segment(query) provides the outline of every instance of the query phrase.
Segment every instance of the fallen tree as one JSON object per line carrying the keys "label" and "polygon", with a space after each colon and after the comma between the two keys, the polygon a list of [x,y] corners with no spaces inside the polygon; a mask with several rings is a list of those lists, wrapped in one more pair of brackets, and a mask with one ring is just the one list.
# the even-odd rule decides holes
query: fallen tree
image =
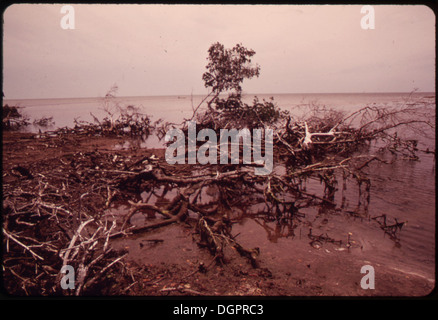
{"label": "fallen tree", "polygon": [[[267,175],[255,175],[253,165],[237,164],[201,164],[169,165],[163,155],[157,156],[147,149],[141,154],[132,154],[127,150],[87,150],[65,153],[60,156],[17,164],[10,158],[4,159],[3,208],[3,242],[5,287],[11,293],[25,295],[51,295],[124,294],[136,283],[124,261],[126,252],[113,250],[111,246],[112,239],[130,236],[173,224],[183,224],[192,228],[195,241],[202,247],[209,251],[217,264],[226,264],[230,247],[256,269],[263,254],[259,248],[244,248],[233,231],[233,224],[244,216],[257,218],[261,221],[275,221],[280,225],[287,225],[292,229],[304,220],[303,208],[328,208],[333,211],[343,211],[345,202],[337,203],[334,196],[342,180],[342,191],[347,187],[347,180],[357,184],[358,202],[356,210],[345,213],[362,216],[367,214],[371,183],[367,173],[373,162],[391,163],[394,159],[386,157],[386,153],[398,154],[410,161],[418,160],[417,152],[435,152],[421,149],[413,139],[403,139],[400,129],[406,127],[425,134],[427,128],[434,128],[434,107],[421,100],[386,108],[366,106],[348,115],[332,110],[312,109],[302,117],[295,117],[293,110],[284,112],[271,101],[254,100],[253,105],[244,104],[241,100],[240,84],[244,77],[240,75],[229,87],[226,83],[234,73],[226,71],[223,76],[211,65],[209,76],[204,77],[207,85],[214,87],[204,110],[200,106],[194,110],[192,119],[196,119],[197,131],[207,128],[273,128],[274,171]],[[109,118],[104,121],[96,119],[94,124],[77,122],[76,128],[63,128],[47,133],[32,136],[26,143],[42,141],[47,145],[58,146],[57,141],[68,135],[89,137],[118,135],[127,137],[165,131],[176,124],[167,123],[158,128],[136,116],[125,118]],[[241,63],[247,64],[254,51],[239,49],[228,51],[217,45],[211,52],[216,58],[220,52],[233,69]],[[65,291],[60,287],[61,269],[68,265],[78,271],[75,291]],[[334,239],[327,234],[315,235],[309,227],[309,245],[316,246],[327,241],[346,248],[351,246],[350,240]],[[403,222],[388,225],[384,216],[373,218],[388,235],[396,242]],[[124,216],[116,217],[108,213],[108,209],[115,203],[124,203],[129,208]],[[157,220],[144,225],[136,225],[131,222],[133,215],[143,213]],[[307,181],[320,181],[321,190],[312,192],[306,190]],[[259,69],[248,66],[247,78],[258,74]],[[226,89],[235,89],[225,100],[220,94]],[[194,272],[207,272],[210,265],[201,265]],[[237,64],[229,61],[236,52],[241,52]],[[187,133],[188,127],[184,122],[180,128]],[[226,81],[217,84],[215,79]],[[150,201],[154,197],[162,200]]]}

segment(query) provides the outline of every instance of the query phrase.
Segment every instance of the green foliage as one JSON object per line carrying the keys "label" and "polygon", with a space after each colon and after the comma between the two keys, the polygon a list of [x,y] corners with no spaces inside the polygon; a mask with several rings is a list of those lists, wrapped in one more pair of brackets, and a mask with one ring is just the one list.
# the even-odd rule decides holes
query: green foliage
{"label": "green foliage", "polygon": [[16,106],[10,106],[7,104],[3,106],[2,119],[13,118],[21,118],[22,116],[19,112]]}
{"label": "green foliage", "polygon": [[[260,72],[260,66],[251,64],[251,59],[255,54],[255,50],[244,48],[240,43],[230,49],[226,49],[221,43],[215,43],[208,50],[209,55],[207,59],[209,62],[206,67],[208,71],[203,74],[203,79],[207,88],[211,88],[211,93],[215,96],[207,103],[210,108],[214,106],[220,117],[228,122],[233,122],[235,126],[241,126],[256,127],[277,122],[282,116],[286,116],[285,112],[280,111],[273,100],[260,102],[256,96],[251,106],[242,102],[242,89],[241,85],[244,79],[248,79],[259,76]],[[220,97],[219,95],[225,92],[229,92],[227,98]]]}
{"label": "green foliage", "polygon": [[2,125],[4,130],[18,130],[23,127],[29,125],[28,117],[24,117],[20,112],[16,106],[10,106],[6,104],[2,108]]}
{"label": "green foliage", "polygon": [[222,116],[228,120],[234,122],[235,125],[240,127],[244,126],[251,128],[261,127],[265,125],[272,125],[281,119],[287,117],[288,113],[287,111],[282,111],[275,103],[272,97],[267,102],[264,98],[261,102],[258,97],[254,97],[252,104],[243,103],[238,96],[230,95],[228,99],[218,99],[216,107],[220,111]]}
{"label": "green foliage", "polygon": [[257,65],[253,66],[251,63],[251,57],[255,55],[255,51],[244,47],[240,43],[231,49],[226,49],[223,44],[215,43],[208,50],[209,55],[207,59],[209,62],[206,67],[208,71],[204,73],[202,77],[205,83],[205,87],[212,88],[212,91],[217,95],[225,91],[234,90],[239,96],[242,91],[241,84],[245,78],[249,79],[255,76],[259,77],[260,67]]}
{"label": "green foliage", "polygon": [[245,117],[249,119],[253,119],[253,123],[258,120],[263,123],[268,124],[273,124],[281,118],[286,116],[288,112],[286,111],[281,111],[278,106],[274,102],[273,96],[267,102],[264,98],[262,103],[259,101],[258,97],[254,97],[253,104],[252,106],[245,104],[243,110]]}

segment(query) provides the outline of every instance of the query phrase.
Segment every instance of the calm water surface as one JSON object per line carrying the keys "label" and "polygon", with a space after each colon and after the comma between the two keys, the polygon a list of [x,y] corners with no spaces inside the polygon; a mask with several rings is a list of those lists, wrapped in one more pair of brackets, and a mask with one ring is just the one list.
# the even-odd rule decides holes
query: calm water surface
{"label": "calm water surface", "polygon": [[[348,232],[353,234],[352,238],[359,245],[351,252],[360,256],[373,257],[375,261],[392,266],[399,270],[420,275],[431,280],[435,278],[435,158],[433,154],[419,153],[420,161],[400,160],[391,165],[376,163],[369,167],[372,181],[371,194],[367,216],[359,219],[340,214],[336,215],[331,214],[327,224],[324,220],[326,213],[312,211],[304,212],[321,231],[336,239],[345,239]],[[381,94],[291,94],[257,95],[261,99],[269,99],[272,95],[279,106],[286,110],[299,110],[299,106],[314,105],[323,105],[347,112],[351,112],[365,106],[389,106],[420,101],[430,106],[435,106],[435,93],[416,93],[410,97],[408,93],[383,93]],[[74,126],[74,119],[92,121],[91,113],[100,119],[105,116],[101,98],[75,98],[66,99],[5,100],[3,104],[22,106],[22,112],[32,120],[46,116],[52,116],[56,127]],[[120,106],[133,105],[156,120],[160,118],[177,123],[191,117],[193,108],[197,106],[203,96],[158,96],[154,97],[121,97],[116,99]],[[294,241],[307,241],[304,235],[301,239],[291,237],[287,233],[274,236],[258,223],[248,219],[246,223],[259,240],[260,232],[266,234],[265,246],[268,250],[271,245],[280,242],[293,248]],[[388,224],[396,221],[409,221],[400,234],[400,245],[396,245],[379,227],[375,220],[369,218],[387,214]],[[407,133],[411,139],[419,139],[419,146],[423,149],[435,150],[435,132],[430,130],[428,138],[418,136],[414,133]],[[347,191],[346,210],[355,211],[357,204],[355,198],[358,192],[352,182]],[[146,145],[153,147],[162,145],[156,140],[151,139]],[[32,125],[25,130],[37,132],[39,128]],[[321,187],[316,184],[309,183],[308,190]],[[248,102],[252,101],[254,95],[247,95],[244,99]],[[336,197],[340,202],[341,191],[337,191]]]}

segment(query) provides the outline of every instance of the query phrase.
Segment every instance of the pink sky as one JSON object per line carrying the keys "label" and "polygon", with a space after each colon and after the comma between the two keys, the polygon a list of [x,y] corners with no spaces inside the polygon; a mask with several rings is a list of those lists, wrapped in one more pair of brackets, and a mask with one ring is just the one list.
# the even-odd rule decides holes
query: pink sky
{"label": "pink sky", "polygon": [[432,10],[424,6],[375,6],[375,30],[362,30],[360,22],[363,16],[360,10],[363,5],[317,5],[313,6],[279,5],[73,5],[75,12],[75,30],[61,29],[62,5],[16,4],[7,8],[4,15],[3,64],[3,91],[6,98],[49,98],[102,96],[115,82],[119,87],[119,96],[135,95],[206,94],[202,80],[209,45],[218,41],[231,48],[238,42],[256,51],[253,61],[261,65],[261,74],[259,78],[243,82],[244,92],[255,93],[409,92],[416,88],[424,92],[435,91],[435,17]]}

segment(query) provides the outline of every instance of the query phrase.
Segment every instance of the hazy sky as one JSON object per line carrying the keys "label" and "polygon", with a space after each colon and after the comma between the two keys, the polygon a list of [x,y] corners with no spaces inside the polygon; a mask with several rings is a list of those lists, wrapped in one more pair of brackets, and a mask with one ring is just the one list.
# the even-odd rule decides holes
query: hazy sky
{"label": "hazy sky", "polygon": [[255,93],[403,92],[417,88],[421,91],[435,91],[435,17],[432,10],[424,6],[373,6],[375,13],[375,29],[361,29],[361,20],[365,13],[361,13],[361,5],[322,5],[308,6],[284,5],[73,5],[75,16],[75,30],[61,28],[61,19],[66,15],[60,12],[63,5],[16,4],[7,8],[4,14],[3,63],[3,91],[6,98],[46,98],[103,96],[113,84],[118,84],[120,96],[184,94],[206,94],[202,79],[207,61],[207,51],[210,45],[218,41],[231,48],[238,42],[256,51],[253,61],[261,66],[261,77],[243,82],[244,92]]}

